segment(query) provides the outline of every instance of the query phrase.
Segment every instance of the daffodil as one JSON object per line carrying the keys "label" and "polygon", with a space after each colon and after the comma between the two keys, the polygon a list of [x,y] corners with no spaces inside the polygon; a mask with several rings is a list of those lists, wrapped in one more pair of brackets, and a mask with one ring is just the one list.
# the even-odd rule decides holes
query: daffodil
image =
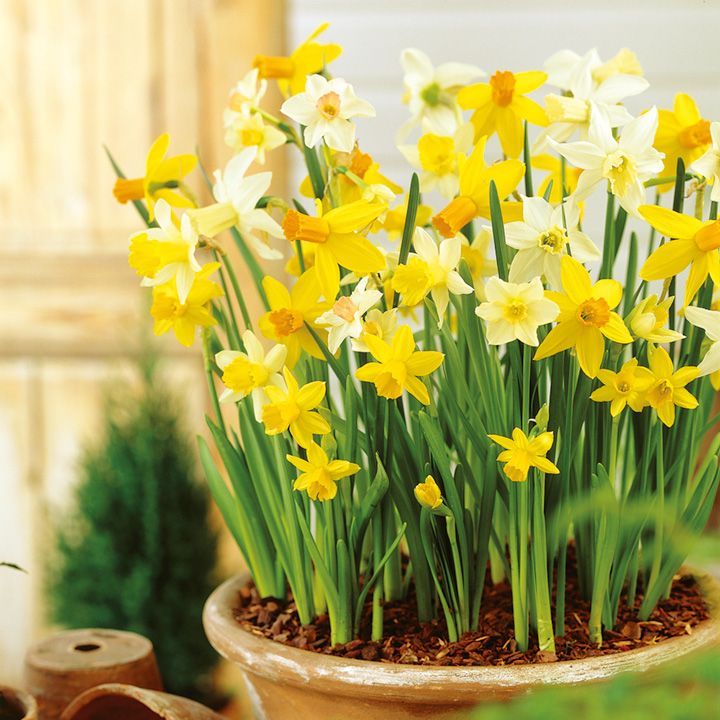
{"label": "daffodil", "polygon": [[652,383],[646,393],[646,402],[655,409],[659,418],[668,428],[674,424],[676,414],[675,407],[690,409],[698,408],[698,400],[684,387],[700,374],[699,368],[692,366],[683,367],[675,371],[672,360],[666,350],[661,347],[656,347],[649,354],[649,365],[653,376]]}
{"label": "daffodil", "polygon": [[286,459],[301,472],[293,485],[294,490],[305,491],[312,500],[326,501],[335,498],[337,491],[337,482],[341,479],[357,473],[360,469],[360,465],[344,460],[330,460],[322,447],[315,442],[311,442],[307,448],[306,459],[287,454]]}
{"label": "daffodil", "polygon": [[359,337],[351,340],[352,351],[359,352],[369,353],[370,351],[364,340],[365,335],[370,335],[392,345],[393,339],[398,329],[397,318],[398,311],[395,307],[385,311],[377,309],[371,309],[365,316],[362,326],[362,332]]}
{"label": "daffodil", "polygon": [[356,144],[351,153],[334,152],[332,156],[332,162],[335,167],[344,166],[349,173],[338,172],[334,174],[338,185],[340,204],[347,204],[362,199],[372,203],[371,195],[377,195],[385,204],[389,204],[404,189],[381,173],[379,163],[370,155],[361,151]]}
{"label": "daffodil", "polygon": [[654,376],[647,368],[639,367],[637,359],[633,358],[624,364],[619,372],[603,369],[598,370],[598,378],[604,385],[592,392],[590,398],[597,402],[611,402],[610,411],[613,417],[619,415],[627,405],[635,412],[640,412],[647,404],[644,395],[654,382]]}
{"label": "daffodil", "polygon": [[[547,171],[548,173],[537,190],[537,195],[542,197],[546,195],[548,187],[552,184],[548,200],[554,204],[561,203],[565,198],[575,192],[578,180],[583,171],[566,164],[563,173],[563,162],[559,158],[546,154],[532,155],[531,162],[532,167],[541,170]],[[563,182],[565,187],[563,192]]]}
{"label": "daffodil", "polygon": [[485,289],[486,280],[497,273],[497,264],[495,258],[490,255],[490,248],[492,244],[492,230],[490,226],[481,226],[471,243],[464,235],[459,235],[461,242],[461,257],[467,264],[472,280],[477,300],[486,300]]}
{"label": "daffodil", "polygon": [[268,402],[262,406],[261,419],[267,435],[275,435],[289,430],[296,442],[303,448],[309,448],[315,435],[323,435],[331,432],[330,424],[315,410],[322,402],[326,392],[325,382],[314,381],[300,387],[291,371],[286,366],[283,370],[285,388],[269,384],[265,388]]}
{"label": "daffodil", "polygon": [[[593,81],[598,84],[616,75],[626,75],[643,76],[643,69],[635,53],[627,48],[622,48],[613,58],[603,63],[595,49],[591,50],[591,68]],[[564,91],[570,91],[573,76],[585,58],[570,50],[561,50],[554,54],[543,64],[548,76],[547,83],[560,88]]]}
{"label": "daffodil", "polygon": [[[675,96],[673,110],[662,109],[658,111],[658,125],[654,145],[657,150],[665,154],[662,175],[672,177],[676,175],[677,159],[682,158],[686,169],[704,154],[711,144],[710,121],[702,118],[693,98],[686,93],[679,93]],[[661,191],[670,189],[675,185],[672,181],[657,187]]]}
{"label": "daffodil", "polygon": [[267,81],[260,78],[258,68],[252,68],[230,91],[228,106],[225,111],[224,115],[224,119],[226,127],[232,119],[232,116],[236,114],[249,114],[257,111],[261,101],[265,94],[267,89]]}
{"label": "daffodil", "polygon": [[[300,277],[304,271],[314,267],[315,259],[315,251],[317,246],[314,242],[298,241],[292,245],[293,254],[287,262],[285,266],[285,272],[296,277]],[[300,251],[302,254],[303,266],[301,266],[299,253],[297,247],[298,242],[300,243]]]}
{"label": "daffodil", "polygon": [[255,159],[258,164],[264,164],[266,159],[266,152],[271,151],[285,144],[287,139],[285,134],[272,125],[265,122],[261,114],[234,113],[231,117],[226,117],[225,130],[225,143],[237,153],[248,147],[255,147],[257,151]]}
{"label": "daffodil", "polygon": [[316,42],[316,38],[329,27],[329,23],[323,23],[288,57],[259,55],[255,57],[254,67],[258,69],[260,78],[276,79],[281,92],[286,96],[297,94],[303,90],[307,76],[322,72],[328,64],[337,58],[342,53],[342,48],[336,44],[323,44]]}
{"label": "daffodil", "polygon": [[271,183],[272,173],[264,172],[245,177],[245,173],[257,155],[257,146],[247,148],[231,159],[226,166],[224,172],[216,171],[213,193],[217,203],[187,212],[197,232],[208,237],[214,237],[223,231],[235,226],[249,243],[250,242],[260,257],[267,259],[281,259],[283,255],[255,236],[255,230],[277,238],[282,237],[282,229],[267,211],[256,207],[259,200],[265,194]]}
{"label": "daffodil", "polygon": [[[459,195],[432,219],[433,224],[444,237],[453,237],[475,217],[490,218],[489,194],[490,182],[495,181],[497,188],[498,196],[501,200],[511,194],[524,174],[524,164],[517,160],[507,160],[487,166],[484,159],[484,153],[487,137],[481,137],[469,158],[460,169],[459,184]],[[518,203],[501,203],[504,220],[513,220],[520,219],[521,207]]]}
{"label": "daffodil", "polygon": [[350,153],[355,145],[355,127],[349,118],[356,117],[375,117],[375,110],[371,104],[356,97],[352,86],[339,77],[328,80],[320,75],[311,75],[307,77],[305,91],[294,95],[283,103],[281,110],[284,114],[304,126],[304,141],[307,147],[313,148],[322,140],[333,150]]}
{"label": "daffodil", "polygon": [[711,375],[715,375],[720,372],[720,310],[710,310],[694,306],[690,306],[685,309],[685,316],[687,320],[695,326],[703,329],[711,343],[703,359],[698,366],[699,376]]}
{"label": "daffodil", "polygon": [[531,346],[537,346],[539,342],[537,331],[539,326],[552,322],[560,312],[558,305],[545,297],[542,283],[539,277],[534,278],[531,282],[518,284],[504,281],[498,277],[492,277],[486,282],[485,291],[487,301],[476,308],[475,313],[486,321],[488,343],[495,345],[505,344],[517,340]]}
{"label": "daffodil", "polygon": [[720,202],[720,122],[713,122],[710,126],[711,145],[702,156],[691,165],[691,169],[705,177],[712,185],[711,200],[715,202]]}
{"label": "daffodil", "polygon": [[315,325],[318,316],[327,310],[329,306],[327,302],[320,302],[321,288],[316,276],[316,272],[314,268],[308,270],[301,276],[290,290],[277,280],[269,276],[264,277],[262,284],[271,309],[260,318],[259,325],[264,336],[286,346],[288,350],[287,366],[293,368],[303,351],[318,359],[324,359],[324,355],[307,328],[306,323],[312,326],[321,337],[325,337],[325,331]]}
{"label": "daffodil", "polygon": [[445,354],[435,351],[415,351],[415,343],[410,326],[404,325],[398,329],[390,344],[379,338],[369,334],[364,334],[363,339],[371,353],[377,362],[370,362],[357,369],[355,375],[361,381],[374,383],[379,396],[395,400],[406,390],[423,404],[428,405],[430,401],[428,390],[421,377],[428,375],[438,368],[443,361]]}
{"label": "daffodil", "polygon": [[157,228],[149,228],[136,234],[131,237],[129,264],[139,275],[143,276],[142,285],[147,286],[161,285],[174,280],[180,303],[185,303],[196,274],[202,268],[194,256],[199,237],[192,227],[189,217],[183,214],[179,230],[174,221],[171,209],[164,199],[157,202],[155,209]]}
{"label": "daffodil", "polygon": [[436,190],[446,199],[451,200],[459,191],[459,168],[467,153],[471,150],[473,143],[473,129],[471,124],[466,123],[459,126],[453,136],[443,136],[428,132],[422,135],[416,145],[400,145],[399,149],[411,165],[421,170],[420,179],[420,191],[425,192]]}
{"label": "daffodil", "polygon": [[578,181],[575,197],[579,201],[587,197],[601,181],[606,180],[609,192],[616,196],[622,207],[630,214],[635,215],[645,196],[644,182],[658,174],[662,169],[662,154],[652,147],[657,125],[658,111],[654,108],[623,126],[619,139],[615,139],[606,114],[598,109],[592,111],[588,135],[588,140],[559,144],[551,139],[547,140],[562,156],[584,171]]}
{"label": "daffodil", "polygon": [[[406,196],[403,203],[394,208],[390,209],[386,212],[382,224],[382,228],[390,241],[398,241],[402,235],[404,229],[407,213],[408,198]],[[433,212],[432,208],[426,205],[420,204],[417,210],[415,227],[422,227],[426,225],[430,222]]]}
{"label": "daffodil", "polygon": [[359,275],[364,275],[382,270],[385,266],[385,258],[379,249],[369,240],[362,235],[361,231],[367,228],[385,209],[384,204],[359,201],[332,209],[322,215],[322,202],[316,201],[318,217],[314,217],[292,210],[287,212],[283,221],[283,230],[288,241],[300,241],[316,243],[314,264],[325,298],[329,301],[335,300],[340,284],[340,265]]}
{"label": "daffodil", "polygon": [[154,205],[160,199],[165,200],[172,208],[194,208],[194,202],[189,196],[177,190],[182,187],[182,180],[197,166],[197,157],[191,154],[178,155],[167,158],[165,156],[169,148],[170,138],[166,132],[154,141],[147,155],[145,173],[144,177],[131,179],[117,178],[113,191],[116,200],[123,204],[133,200],[146,200],[150,220],[154,220]]}
{"label": "daffodil", "polygon": [[674,299],[673,297],[667,297],[664,301],[658,302],[657,296],[653,294],[643,299],[630,313],[626,319],[626,323],[634,335],[651,343],[660,344],[674,342],[683,338],[682,334],[666,327],[669,317],[669,309]]}
{"label": "daffodil", "polygon": [[207,278],[220,267],[220,263],[207,263],[195,276],[189,292],[184,302],[179,299],[176,283],[171,281],[153,288],[153,299],[151,314],[154,320],[154,334],[161,335],[172,329],[178,341],[188,347],[193,345],[197,327],[209,327],[218,323],[210,310],[210,303],[215,298],[221,297],[224,293],[220,286]]}
{"label": "daffodil", "polygon": [[543,432],[530,440],[521,429],[515,428],[512,432],[512,438],[492,434],[487,436],[504,449],[498,456],[497,461],[505,463],[503,471],[512,482],[522,482],[526,480],[531,466],[547,474],[559,474],[559,469],[545,457],[553,444],[554,438],[553,432]]}
{"label": "daffodil", "polygon": [[473,65],[451,62],[442,64],[435,68],[427,55],[418,49],[409,48],[402,51],[401,62],[404,72],[405,100],[409,106],[411,117],[399,131],[398,136],[403,139],[415,127],[424,124],[430,132],[440,135],[452,135],[462,122],[462,114],[457,104],[456,97],[459,90],[470,82],[485,75],[481,69]]}
{"label": "daffodil", "polygon": [[546,296],[558,305],[560,310],[556,326],[550,331],[537,350],[533,359],[540,360],[575,346],[580,366],[584,373],[592,378],[596,377],[600,368],[605,348],[605,338],[625,345],[632,342],[632,338],[619,315],[613,311],[619,304],[622,298],[622,284],[612,279],[601,279],[593,285],[588,272],[576,259],[566,255],[561,259],[561,282],[564,293],[546,291]]}
{"label": "daffodil", "polygon": [[541,86],[547,78],[546,72],[534,71],[515,73],[508,71],[497,71],[491,77],[488,83],[477,83],[464,88],[458,93],[458,102],[462,108],[474,110],[471,120],[475,128],[475,140],[497,133],[504,153],[511,158],[516,158],[521,154],[523,147],[523,121],[542,126],[547,125],[547,117],[541,106],[525,95]]}
{"label": "daffodil", "polygon": [[523,220],[509,223],[505,227],[506,242],[510,246],[518,250],[510,266],[509,279],[513,282],[526,282],[538,275],[544,275],[551,287],[557,290],[561,288],[560,269],[561,258],[570,250],[573,257],[582,262],[591,262],[600,259],[600,251],[588,236],[579,229],[580,215],[579,209],[572,198],[555,207],[541,197],[528,197],[523,199]]}
{"label": "daffodil", "polygon": [[328,338],[328,345],[330,352],[335,353],[347,338],[358,339],[363,332],[363,323],[362,319],[366,312],[379,301],[382,296],[382,292],[375,289],[367,290],[368,277],[364,277],[350,295],[342,295],[336,300],[331,309],[319,316],[316,321],[318,325],[330,328]]}
{"label": "daffodil", "polygon": [[241,337],[246,352],[224,350],[216,354],[215,360],[219,368],[223,371],[222,380],[226,388],[219,398],[220,402],[237,402],[251,394],[256,418],[259,423],[262,418],[262,406],[268,401],[264,388],[269,385],[284,386],[280,371],[285,364],[288,349],[282,344],[275,344],[267,354],[262,345],[252,331],[246,330]]}
{"label": "daffodil", "polygon": [[431,475],[427,475],[424,482],[417,484],[414,489],[414,494],[417,501],[423,506],[431,510],[433,510],[441,506],[443,502],[441,490],[434,479]]}
{"label": "daffodil", "polygon": [[662,235],[671,239],[656,249],[646,261],[640,271],[640,277],[644,280],[656,280],[670,278],[680,273],[690,264],[691,269],[687,280],[685,294],[685,306],[690,303],[709,275],[716,285],[720,285],[720,221],[716,220],[703,221],[668,209],[652,205],[644,205],[639,208],[639,212],[646,221]]}

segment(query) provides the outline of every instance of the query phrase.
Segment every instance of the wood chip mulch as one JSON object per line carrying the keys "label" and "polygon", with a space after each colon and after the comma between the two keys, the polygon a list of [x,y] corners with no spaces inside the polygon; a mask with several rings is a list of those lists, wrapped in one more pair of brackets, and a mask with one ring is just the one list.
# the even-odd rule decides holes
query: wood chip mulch
{"label": "wood chip mulch", "polygon": [[234,616],[243,628],[253,633],[291,646],[347,658],[403,664],[446,666],[495,666],[571,660],[618,653],[659,642],[669,638],[692,633],[693,627],[710,616],[696,581],[692,576],[675,576],[670,599],[662,600],[647,622],[638,622],[637,613],[642,598],[638,597],[633,608],[628,608],[624,598],[614,630],[605,630],[603,646],[599,648],[589,641],[587,628],[590,604],[580,594],[574,578],[569,574],[566,593],[565,636],[556,638],[556,654],[542,652],[535,643],[525,652],[518,651],[513,632],[512,600],[509,583],[486,583],[480,613],[478,631],[466,634],[454,643],[448,642],[444,620],[418,624],[412,590],[405,600],[385,604],[384,636],[381,641],[370,641],[371,603],[365,606],[359,638],[343,645],[330,646],[329,620],[321,615],[313,625],[301,626],[293,599],[260,598],[254,586],[248,585],[240,591]]}

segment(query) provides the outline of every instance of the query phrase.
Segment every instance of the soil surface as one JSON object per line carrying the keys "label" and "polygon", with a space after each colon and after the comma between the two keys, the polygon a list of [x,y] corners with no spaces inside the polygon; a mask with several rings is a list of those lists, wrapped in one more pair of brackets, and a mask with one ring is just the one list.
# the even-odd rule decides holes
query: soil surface
{"label": "soil surface", "polygon": [[425,624],[418,623],[413,592],[403,601],[386,603],[384,609],[384,638],[380,641],[370,641],[371,603],[366,604],[359,638],[343,645],[331,646],[328,617],[321,615],[313,625],[301,626],[293,599],[260,598],[253,585],[246,586],[239,593],[234,615],[243,628],[257,635],[300,648],[341,657],[393,663],[450,666],[508,665],[571,660],[623,652],[674,637],[692,633],[692,628],[710,616],[695,579],[691,576],[675,576],[669,599],[661,601],[647,622],[639,622],[636,615],[642,599],[638,596],[632,609],[623,597],[615,629],[604,631],[604,641],[601,649],[591,643],[588,634],[590,603],[581,597],[575,581],[570,572],[566,590],[565,636],[556,638],[556,654],[541,652],[531,638],[531,647],[525,652],[518,651],[513,632],[512,598],[509,582],[493,585],[488,581],[483,595],[478,631],[463,635],[458,642],[448,643],[445,623],[442,619]]}

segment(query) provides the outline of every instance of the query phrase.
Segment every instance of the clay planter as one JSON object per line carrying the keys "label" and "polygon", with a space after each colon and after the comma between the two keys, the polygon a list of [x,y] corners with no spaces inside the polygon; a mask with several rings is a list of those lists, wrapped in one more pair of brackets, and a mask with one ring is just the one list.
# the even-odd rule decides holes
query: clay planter
{"label": "clay planter", "polygon": [[221,716],[191,700],[157,691],[128,685],[111,683],[98,686],[85,692],[74,700],[62,714],[61,720],[222,720]]}
{"label": "clay planter", "polygon": [[497,667],[422,667],[345,659],[290,647],[242,630],[232,613],[240,589],[249,579],[247,573],[230,579],[213,592],[204,608],[204,623],[207,636],[217,651],[242,669],[258,720],[408,720],[412,718],[453,719],[462,710],[484,702],[506,699],[541,685],[576,684],[602,680],[624,671],[645,671],[720,642],[720,583],[706,575],[695,573],[711,608],[712,618],[696,627],[691,635],[672,639],[650,646],[617,654],[549,664]]}
{"label": "clay planter", "polygon": [[38,720],[36,700],[30,695],[17,689],[0,685],[0,720]]}

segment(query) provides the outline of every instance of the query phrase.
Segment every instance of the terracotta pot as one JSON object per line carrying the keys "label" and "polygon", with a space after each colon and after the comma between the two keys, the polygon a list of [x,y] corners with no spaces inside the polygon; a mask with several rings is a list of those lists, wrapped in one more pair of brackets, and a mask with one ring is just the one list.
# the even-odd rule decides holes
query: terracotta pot
{"label": "terracotta pot", "polygon": [[221,716],[191,700],[157,691],[128,685],[112,683],[98,686],[85,692],[74,700],[62,714],[61,720],[221,720]]}
{"label": "terracotta pot", "polygon": [[700,624],[690,635],[619,654],[549,664],[497,667],[421,667],[344,659],[286,646],[242,630],[232,613],[240,588],[249,580],[246,574],[230,579],[213,592],[205,605],[204,622],[207,637],[219,653],[242,668],[258,720],[408,720],[412,718],[454,718],[461,711],[480,703],[505,699],[545,684],[576,684],[605,679],[624,671],[644,671],[720,642],[720,583],[707,575],[696,573],[712,610],[713,619]]}
{"label": "terracotta pot", "polygon": [[37,700],[40,720],[56,720],[71,701],[86,690],[105,683],[119,682],[157,690],[163,689],[151,641],[144,637],[133,633],[109,629],[83,629],[58,633],[32,647],[25,657],[25,685]]}
{"label": "terracotta pot", "polygon": [[11,718],[14,720],[37,720],[38,716],[37,711],[37,705],[35,699],[27,693],[17,689],[0,685],[0,719]]}

